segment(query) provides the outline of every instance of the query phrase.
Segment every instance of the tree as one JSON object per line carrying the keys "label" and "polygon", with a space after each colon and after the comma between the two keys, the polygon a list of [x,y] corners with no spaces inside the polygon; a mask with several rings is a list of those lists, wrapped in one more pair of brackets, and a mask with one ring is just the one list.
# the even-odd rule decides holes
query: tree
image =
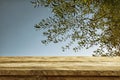
{"label": "tree", "polygon": [[47,44],[51,42],[56,43],[69,40],[68,44],[65,45],[67,46],[62,47],[63,51],[70,48],[72,44],[76,44],[77,43],[76,47],[73,47],[73,51],[77,51],[85,47],[87,49],[95,45],[97,45],[100,47],[94,52],[96,53],[92,55],[95,56],[120,56],[120,33],[120,22],[119,24],[120,15],[118,15],[120,12],[120,0],[35,0],[30,2],[36,7],[40,5],[41,6],[47,7],[51,8],[52,12],[54,15],[54,16],[44,19],[34,26],[36,27],[34,28],[41,29],[39,30],[44,29],[44,33],[43,31],[44,37],[45,35],[47,39],[42,41],[43,44]]}

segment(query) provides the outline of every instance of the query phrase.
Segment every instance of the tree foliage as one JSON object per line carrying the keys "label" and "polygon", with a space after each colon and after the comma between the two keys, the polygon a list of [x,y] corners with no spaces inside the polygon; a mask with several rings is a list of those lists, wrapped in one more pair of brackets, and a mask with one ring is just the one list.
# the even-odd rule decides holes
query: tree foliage
{"label": "tree foliage", "polygon": [[34,26],[36,27],[34,28],[41,29],[39,30],[44,29],[43,35],[46,36],[46,40],[43,40],[42,42],[43,44],[47,44],[51,42],[56,43],[64,41],[69,40],[68,44],[65,45],[67,46],[62,47],[63,50],[68,49],[73,45],[71,44],[78,44],[72,49],[75,51],[77,51],[85,47],[87,49],[96,45],[100,47],[93,52],[96,53],[92,55],[95,56],[120,56],[120,33],[120,10],[120,0],[33,0],[35,1],[31,1],[31,2],[35,7],[42,6],[51,8],[52,13],[54,14],[53,16],[46,19],[44,19]]}

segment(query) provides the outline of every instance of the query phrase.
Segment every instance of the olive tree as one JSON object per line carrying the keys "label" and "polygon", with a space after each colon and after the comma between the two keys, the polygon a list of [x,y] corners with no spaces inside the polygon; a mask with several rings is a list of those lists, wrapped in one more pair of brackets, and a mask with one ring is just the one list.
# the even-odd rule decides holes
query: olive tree
{"label": "olive tree", "polygon": [[[47,17],[49,18],[44,19],[37,24],[36,23],[35,28],[40,30],[44,29],[43,35],[46,36],[46,39],[41,41],[43,44],[48,44],[52,42],[55,43],[64,42],[62,41],[70,41],[66,44],[67,45],[62,47],[63,51],[67,49],[73,48],[74,51],[78,51],[83,48],[85,48],[87,49],[96,45],[100,47],[93,52],[96,53],[92,55],[95,56],[120,56],[120,32],[120,25],[119,21],[120,17],[120,0],[35,0],[30,2],[36,7],[42,6],[50,8],[53,15],[52,17]],[[76,46],[74,47],[70,47],[74,44],[76,44]]]}

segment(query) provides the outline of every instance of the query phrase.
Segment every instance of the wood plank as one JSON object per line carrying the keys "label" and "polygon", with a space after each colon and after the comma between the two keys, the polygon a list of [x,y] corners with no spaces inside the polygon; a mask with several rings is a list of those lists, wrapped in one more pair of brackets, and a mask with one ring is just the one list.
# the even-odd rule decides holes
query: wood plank
{"label": "wood plank", "polygon": [[62,62],[66,61],[70,62],[68,61],[74,61],[72,62],[76,61],[85,62],[87,61],[92,62],[97,62],[95,61],[100,62],[98,61],[102,62],[106,62],[104,61],[111,62],[120,62],[120,57],[86,57],[76,56],[78,57],[74,56],[75,57],[71,56],[63,56],[59,57],[57,56],[51,57],[53,56],[43,57],[45,56],[41,57],[35,56],[34,57],[30,56],[16,56],[12,57],[14,56],[10,56],[6,57],[2,56],[0,58],[0,63],[5,62],[33,62],[38,61],[42,62],[43,60],[43,62],[48,61],[48,62],[53,61],[57,61],[55,62],[60,61],[64,61]]}
{"label": "wood plank", "polygon": [[31,76],[33,77],[27,76],[28,77],[14,76],[9,76],[5,77],[0,77],[0,80],[120,80],[120,77],[88,77],[90,76],[86,77],[39,77],[33,76],[35,77]]}
{"label": "wood plank", "polygon": [[27,56],[25,57],[0,57],[0,74],[1,76],[10,75],[30,75],[47,76],[79,76],[111,76],[115,77],[120,76],[120,57],[88,57],[56,57],[31,57]]}

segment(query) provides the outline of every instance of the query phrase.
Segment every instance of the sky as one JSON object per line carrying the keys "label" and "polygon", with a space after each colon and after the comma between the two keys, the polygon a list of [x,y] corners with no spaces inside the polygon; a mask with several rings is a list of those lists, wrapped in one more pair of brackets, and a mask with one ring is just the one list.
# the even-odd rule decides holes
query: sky
{"label": "sky", "polygon": [[36,30],[34,27],[34,25],[40,22],[40,20],[44,19],[50,16],[52,16],[52,14],[49,8],[40,7],[36,8],[34,8],[30,2],[32,0],[0,0],[0,56],[91,56],[93,52],[96,48],[97,47],[93,47],[87,50],[85,49],[80,50],[82,51],[76,52],[75,52],[71,49],[67,50],[64,52],[62,52],[62,48],[60,48],[66,44],[64,42],[62,43],[55,44],[51,43],[47,45],[42,44],[41,41],[42,40],[45,38],[40,31],[36,31]]}

